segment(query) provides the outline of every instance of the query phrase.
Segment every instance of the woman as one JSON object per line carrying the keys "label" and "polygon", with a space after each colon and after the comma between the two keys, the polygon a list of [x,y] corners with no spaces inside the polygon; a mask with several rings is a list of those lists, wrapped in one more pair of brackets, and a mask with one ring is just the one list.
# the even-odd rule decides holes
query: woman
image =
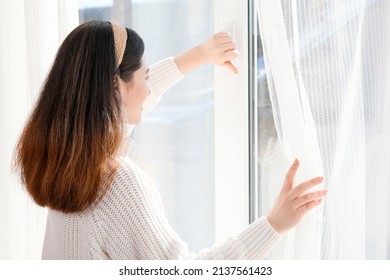
{"label": "woman", "polygon": [[129,155],[132,147],[126,136],[141,120],[141,116],[151,110],[165,91],[179,81],[186,73],[203,64],[210,63],[226,66],[234,71],[238,71],[229,61],[238,55],[228,34],[218,33],[204,43],[175,58],[168,58],[148,68],[145,61],[143,40],[133,31],[110,22],[92,21],[81,25],[71,32],[62,44],[42,89],[40,96],[19,140],[16,153],[16,163],[22,179],[29,193],[37,204],[49,207],[42,259],[258,259],[263,258],[278,240],[280,234],[297,224],[301,217],[320,202],[326,192],[322,191],[302,194],[322,181],[320,176],[293,188],[293,180],[299,164],[297,160],[288,172],[283,188],[271,212],[253,223],[239,235],[211,249],[204,249],[198,254],[190,253],[187,246],[172,229],[166,219],[159,194],[146,169]]}

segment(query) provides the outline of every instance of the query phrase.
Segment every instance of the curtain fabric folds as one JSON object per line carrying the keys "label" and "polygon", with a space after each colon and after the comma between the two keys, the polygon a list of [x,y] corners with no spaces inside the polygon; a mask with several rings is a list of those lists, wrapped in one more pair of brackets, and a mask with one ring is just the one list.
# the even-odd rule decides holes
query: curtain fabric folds
{"label": "curtain fabric folds", "polygon": [[14,1],[1,1],[0,6],[0,62],[0,152],[2,160],[0,162],[0,221],[2,230],[0,232],[0,259],[33,259],[40,258],[46,219],[46,211],[33,203],[24,190],[15,174],[11,171],[11,166],[14,148],[27,117],[38,95],[39,90],[53,60],[60,43],[71,30],[78,25],[78,9],[76,0],[36,0],[16,0]]}
{"label": "curtain fabric folds", "polygon": [[388,78],[390,73],[390,21],[388,15],[390,11],[390,2],[385,0],[335,0],[307,1],[303,0],[281,1],[258,0],[258,13],[270,94],[279,142],[267,149],[278,159],[276,165],[266,165],[263,171],[260,203],[266,205],[280,185],[273,184],[275,174],[281,176],[281,166],[297,157],[302,161],[299,181],[318,175],[325,175],[324,187],[328,188],[329,193],[322,206],[306,217],[298,227],[289,233],[270,257],[278,259],[390,259],[390,144],[390,83]]}

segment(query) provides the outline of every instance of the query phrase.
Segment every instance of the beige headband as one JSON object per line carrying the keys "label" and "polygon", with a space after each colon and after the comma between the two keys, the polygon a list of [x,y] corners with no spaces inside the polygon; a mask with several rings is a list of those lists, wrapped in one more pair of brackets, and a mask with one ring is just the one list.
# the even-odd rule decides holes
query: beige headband
{"label": "beige headband", "polygon": [[115,52],[117,64],[117,68],[121,64],[125,50],[127,38],[127,32],[125,28],[115,23],[111,22],[110,21],[111,24],[114,36],[115,48]]}

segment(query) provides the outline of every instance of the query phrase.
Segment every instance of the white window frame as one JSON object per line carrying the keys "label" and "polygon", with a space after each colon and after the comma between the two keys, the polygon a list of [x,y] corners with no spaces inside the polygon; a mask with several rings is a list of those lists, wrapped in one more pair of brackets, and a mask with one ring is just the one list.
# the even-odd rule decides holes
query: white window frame
{"label": "white window frame", "polygon": [[215,32],[224,31],[232,31],[227,29],[233,23],[235,27],[232,36],[240,53],[239,62],[241,62],[238,75],[224,68],[216,67],[215,74],[215,197],[215,236],[216,242],[221,242],[230,236],[236,235],[250,224],[250,179],[249,160],[250,156],[249,143],[249,100],[248,45],[249,41],[248,34],[248,17],[249,1],[235,0],[215,0]]}

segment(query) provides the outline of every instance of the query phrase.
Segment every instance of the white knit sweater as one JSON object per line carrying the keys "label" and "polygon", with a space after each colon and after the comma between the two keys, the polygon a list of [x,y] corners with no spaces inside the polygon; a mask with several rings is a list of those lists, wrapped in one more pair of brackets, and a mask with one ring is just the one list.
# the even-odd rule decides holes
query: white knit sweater
{"label": "white knit sweater", "polygon": [[[100,202],[90,207],[84,212],[73,214],[66,214],[49,209],[42,255],[42,259],[260,259],[264,258],[278,240],[279,236],[265,217],[260,218],[238,235],[208,249],[203,249],[199,253],[189,252],[187,244],[181,240],[169,224],[165,215],[159,192],[152,179],[152,168],[134,147],[134,142],[128,138],[133,126],[128,126],[126,138],[130,144],[125,155],[117,155],[122,163],[117,171],[108,191]],[[150,67],[150,73],[149,84],[151,92],[144,105],[144,114],[150,111],[157,103],[164,92],[180,80],[183,76],[172,58],[168,58]]]}

